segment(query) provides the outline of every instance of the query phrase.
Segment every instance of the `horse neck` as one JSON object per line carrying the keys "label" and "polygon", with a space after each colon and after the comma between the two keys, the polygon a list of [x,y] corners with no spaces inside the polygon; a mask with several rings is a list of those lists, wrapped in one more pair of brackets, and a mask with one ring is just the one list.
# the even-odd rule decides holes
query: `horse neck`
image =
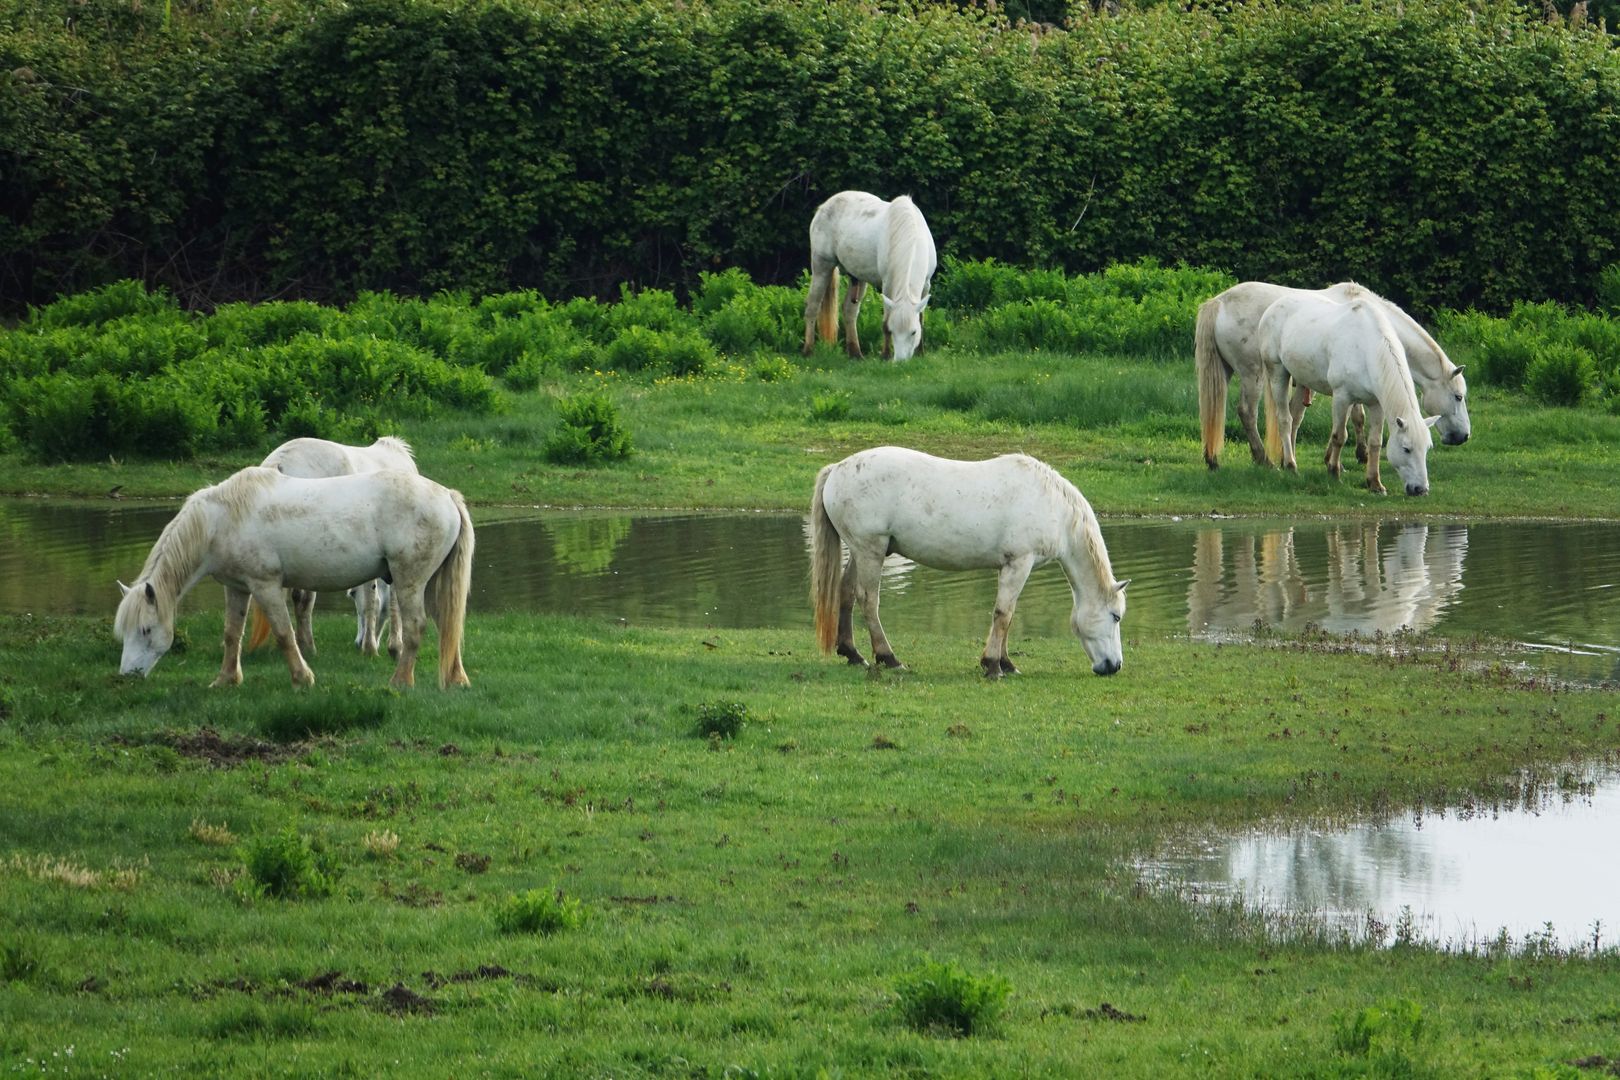
{"label": "horse neck", "polygon": [[1414,349],[1407,349],[1403,340],[1402,345],[1404,355],[1413,376],[1427,383],[1447,381],[1446,373],[1451,367],[1442,349],[1425,328],[1402,309],[1385,300],[1383,313],[1400,340],[1403,332],[1421,347]]}
{"label": "horse neck", "polygon": [[200,579],[207,570],[206,558],[213,529],[213,507],[207,500],[194,496],[187,500],[178,514],[164,529],[149,555],[141,574],[141,580],[150,582],[156,592],[173,604]]}
{"label": "horse neck", "polygon": [[883,281],[884,295],[892,300],[921,301],[925,274],[921,268],[926,228],[920,213],[908,197],[902,196],[892,202],[886,221],[886,264],[890,280]]}
{"label": "horse neck", "polygon": [[1375,355],[1375,373],[1379,403],[1391,425],[1396,416],[1402,417],[1409,425],[1424,426],[1419,402],[1412,384],[1412,379],[1405,352],[1389,320],[1377,307],[1370,305],[1365,310],[1371,315],[1379,340]]}
{"label": "horse neck", "polygon": [[1057,557],[1070,583],[1074,604],[1077,609],[1085,597],[1102,600],[1115,584],[1110,562],[1095,515],[1076,490],[1068,500],[1068,511],[1074,516],[1065,535],[1065,546]]}

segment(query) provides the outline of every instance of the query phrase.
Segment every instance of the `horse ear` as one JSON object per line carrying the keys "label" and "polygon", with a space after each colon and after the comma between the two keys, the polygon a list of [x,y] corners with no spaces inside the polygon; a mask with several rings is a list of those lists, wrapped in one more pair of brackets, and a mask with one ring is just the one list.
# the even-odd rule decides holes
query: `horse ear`
{"label": "horse ear", "polygon": [[1116,583],[1114,587],[1116,591],[1123,593],[1132,580],[1133,579],[1127,578]]}
{"label": "horse ear", "polygon": [[1424,423],[1430,427],[1434,427],[1440,418],[1438,414],[1424,418]]}
{"label": "horse ear", "polygon": [[145,593],[146,599],[150,602],[155,603],[155,591],[150,581],[145,583]]}
{"label": "horse ear", "polygon": [[121,580],[117,580],[116,582],[120,591],[120,595],[123,596],[128,594],[131,587],[124,584]]}
{"label": "horse ear", "polygon": [[1403,417],[1397,416],[1394,419],[1397,427],[1401,430],[1405,430],[1407,425]]}
{"label": "horse ear", "polygon": [[1466,365],[1456,365],[1450,373],[1449,378],[1455,378],[1462,375]]}

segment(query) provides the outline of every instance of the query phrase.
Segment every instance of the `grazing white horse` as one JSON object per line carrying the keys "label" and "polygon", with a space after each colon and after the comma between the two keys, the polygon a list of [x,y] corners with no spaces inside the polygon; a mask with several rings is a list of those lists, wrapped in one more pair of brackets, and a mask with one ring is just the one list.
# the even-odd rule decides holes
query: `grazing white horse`
{"label": "grazing white horse", "polygon": [[[1367,487],[1377,494],[1386,492],[1379,476],[1379,444],[1386,415],[1390,423],[1389,460],[1403,478],[1407,495],[1428,494],[1426,458],[1432,442],[1429,430],[1438,417],[1423,418],[1400,343],[1379,302],[1370,297],[1355,297],[1345,304],[1310,293],[1291,293],[1278,298],[1268,307],[1257,328],[1258,348],[1265,374],[1268,410],[1277,417],[1293,383],[1333,397],[1333,427],[1324,461],[1333,477],[1341,475],[1340,452],[1345,442],[1349,409],[1356,403],[1368,407]],[[1288,471],[1296,469],[1293,424],[1268,425],[1268,435],[1281,434],[1271,448]]]}
{"label": "grazing white horse", "polygon": [[[289,440],[272,451],[260,464],[291,476],[305,478],[320,478],[388,470],[418,473],[412,448],[403,439],[384,435],[369,446],[352,446],[318,438],[302,437]],[[373,581],[348,590],[356,605],[357,625],[356,647],[366,655],[376,655],[382,622],[388,611],[387,586]],[[312,632],[312,615],[317,593],[295,589],[291,593],[297,642],[307,657],[316,655]],[[254,607],[248,649],[257,649],[269,636],[270,626],[259,608]],[[398,618],[392,620],[388,646],[390,655],[397,658],[400,645]]]}
{"label": "grazing white horse", "polygon": [[123,642],[121,673],[147,675],[172,644],[176,608],[181,597],[206,575],[225,586],[224,660],[213,686],[239,685],[241,636],[250,595],[266,613],[295,685],[311,685],[315,679],[298,647],[282,591],[284,585],[311,590],[345,588],[380,577],[393,583],[403,641],[392,683],[413,686],[415,661],[429,614],[438,627],[441,686],[469,684],[461,659],[464,619],[471,580],[474,531],[461,494],[413,473],[388,471],[321,479],[293,478],[263,467],[249,467],[189,497],[158,538],[133,586],[125,586],[113,627]]}
{"label": "grazing white horse", "polygon": [[[822,651],[835,650],[852,664],[867,664],[853,643],[852,608],[860,600],[876,660],[887,667],[901,668],[879,622],[879,590],[883,558],[893,552],[930,567],[950,570],[998,568],[997,602],[980,666],[989,679],[1018,672],[1008,657],[1007,635],[1018,596],[1033,568],[1055,558],[1061,564],[1075,598],[1070,622],[1098,675],[1114,675],[1122,666],[1120,626],[1126,605],[1126,581],[1115,581],[1095,513],[1080,492],[1050,466],[1020,453],[972,462],[939,458],[907,448],[887,446],[862,451],[819,470],[811,503],[812,591],[817,637]],[[842,565],[840,542],[848,549],[848,567]]]}
{"label": "grazing white horse", "polygon": [[[1240,379],[1238,411],[1256,464],[1271,464],[1256,421],[1263,392],[1263,372],[1258,350],[1258,324],[1271,304],[1284,295],[1303,294],[1344,302],[1361,296],[1379,304],[1399,340],[1426,412],[1439,416],[1437,430],[1444,443],[1458,446],[1470,437],[1471,427],[1466,404],[1467,387],[1462,365],[1454,365],[1434,339],[1398,305],[1353,283],[1343,282],[1322,290],[1304,290],[1254,280],[1231,287],[1200,305],[1196,322],[1195,349],[1204,453],[1209,468],[1217,468],[1224,443],[1228,383],[1234,371]],[[1289,404],[1296,435],[1305,403],[1303,387]],[[1357,458],[1365,461],[1365,444],[1358,434]]]}
{"label": "grazing white horse", "polygon": [[816,211],[810,227],[811,280],[805,308],[804,354],[812,352],[818,328],[822,341],[836,339],[838,316],[838,272],[841,267],[852,279],[842,308],[847,352],[858,359],[861,355],[856,319],[867,284],[877,284],[884,302],[882,357],[905,361],[915,353],[922,339],[922,313],[927,304],[937,263],[935,246],[924,217],[907,195],[888,202],[866,192],[846,191],[831,196]]}

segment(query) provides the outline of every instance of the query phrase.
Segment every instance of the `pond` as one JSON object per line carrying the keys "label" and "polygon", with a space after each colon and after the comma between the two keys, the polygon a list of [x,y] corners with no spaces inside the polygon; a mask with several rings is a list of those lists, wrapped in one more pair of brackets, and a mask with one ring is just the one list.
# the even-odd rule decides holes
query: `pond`
{"label": "pond", "polygon": [[1462,950],[1494,945],[1574,951],[1613,947],[1620,932],[1620,861],[1611,857],[1615,822],[1620,819],[1620,768],[1562,769],[1549,776],[1522,776],[1515,795],[1497,802],[1393,815],[1339,827],[1306,827],[1180,839],[1136,867],[1142,879],[1196,900],[1236,899],[1254,910],[1312,920],[1329,930],[1388,944],[1406,940]]}
{"label": "pond", "polygon": [[[1558,677],[1584,681],[1620,681],[1620,529],[1608,523],[1428,522],[1421,519],[1356,522],[1187,519],[1103,521],[1103,529],[1117,575],[1133,578],[1125,634],[1238,640],[1252,635],[1257,623],[1291,633],[1313,625],[1333,633],[1386,634],[1409,628],[1459,640],[1481,635],[1519,643],[1532,651],[1515,655]],[[479,532],[472,609],[572,613],[636,624],[734,628],[809,626],[807,537],[803,515],[778,513],[626,513],[507,508],[474,510]],[[82,503],[0,498],[0,615],[30,613],[113,614],[117,579],[130,580],[177,504]],[[982,638],[994,600],[994,573],[941,573],[892,556],[885,570],[883,600],[886,629],[897,642],[922,631]],[[1012,638],[1068,635],[1069,592],[1061,571],[1053,564],[1035,572],[1020,601]],[[186,602],[190,609],[219,603],[215,591],[202,586]],[[337,611],[347,604],[341,595],[325,595],[322,606]]]}

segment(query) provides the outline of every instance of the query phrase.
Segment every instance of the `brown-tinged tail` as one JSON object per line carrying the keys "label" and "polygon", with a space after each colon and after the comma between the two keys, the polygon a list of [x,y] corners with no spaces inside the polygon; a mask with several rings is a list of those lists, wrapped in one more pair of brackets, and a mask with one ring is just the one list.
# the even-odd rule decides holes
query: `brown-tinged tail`
{"label": "brown-tinged tail", "polygon": [[474,548],[474,529],[462,494],[452,490],[451,495],[460,518],[460,531],[452,549],[427,583],[424,598],[428,613],[437,626],[439,642],[439,683],[441,687],[471,685],[462,662],[463,631],[471,583]]}
{"label": "brown-tinged tail", "polygon": [[839,270],[835,265],[830,272],[827,285],[817,315],[817,328],[819,340],[829,342],[836,340],[839,297]]}
{"label": "brown-tinged tail", "polygon": [[831,652],[837,640],[843,562],[840,537],[825,510],[823,498],[824,485],[833,466],[828,465],[818,472],[810,510],[812,582],[811,593],[815,616],[815,624],[818,647],[824,652]]}
{"label": "brown-tinged tail", "polygon": [[1219,298],[1212,298],[1201,305],[1197,314],[1195,333],[1195,358],[1198,384],[1200,417],[1205,460],[1210,469],[1217,469],[1224,442],[1228,385],[1232,370],[1220,354],[1215,337],[1215,328],[1220,306]]}
{"label": "brown-tinged tail", "polygon": [[250,630],[246,648],[250,651],[257,650],[268,640],[271,632],[271,624],[258,603],[250,595],[249,603]]}

